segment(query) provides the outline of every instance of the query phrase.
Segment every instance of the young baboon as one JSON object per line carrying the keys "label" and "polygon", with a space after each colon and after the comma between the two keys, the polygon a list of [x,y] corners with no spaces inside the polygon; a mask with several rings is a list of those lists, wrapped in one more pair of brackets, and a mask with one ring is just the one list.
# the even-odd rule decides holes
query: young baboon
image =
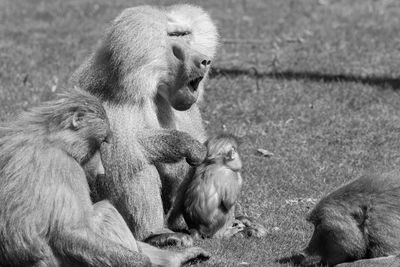
{"label": "young baboon", "polygon": [[182,213],[190,232],[195,236],[223,238],[221,237],[229,237],[244,229],[239,225],[233,228],[234,217],[235,213],[234,208],[240,192],[242,183],[242,178],[240,172],[242,164],[238,151],[238,143],[236,138],[232,135],[222,134],[210,139],[206,142],[207,150],[207,156],[205,160],[201,165],[197,167],[193,177],[184,180],[180,186],[169,218],[169,224],[174,224],[173,220],[177,219]]}
{"label": "young baboon", "polygon": [[[75,73],[75,77],[82,88],[99,97],[103,102],[110,120],[114,136],[109,147],[102,149],[102,156],[105,160],[106,176],[98,179],[92,187],[99,199],[110,199],[120,212],[137,238],[142,239],[155,232],[162,232],[164,227],[164,211],[169,209],[172,193],[180,182],[181,177],[185,177],[190,172],[190,167],[182,158],[187,157],[191,163],[196,164],[203,162],[205,150],[202,144],[206,137],[197,103],[201,96],[212,58],[215,53],[217,41],[216,28],[207,14],[200,8],[188,5],[178,5],[165,8],[142,6],[125,9],[113,22],[99,48]],[[177,233],[167,233],[172,240],[180,240],[189,244],[187,236]],[[168,242],[169,238],[159,236]]]}
{"label": "young baboon", "polygon": [[[370,262],[378,262],[376,266],[389,266],[384,264],[389,261],[398,262],[396,266],[400,266],[400,262],[397,257],[385,258],[385,256],[397,254],[400,250],[400,175],[397,170],[389,173],[378,175],[367,174],[337,189],[322,199],[310,213],[307,220],[314,224],[314,232],[307,247],[294,262],[304,265],[309,265],[320,261],[325,264],[332,265],[364,259],[383,257],[379,259],[374,259]],[[362,261],[367,264],[367,260]]]}
{"label": "young baboon", "polygon": [[99,152],[100,146],[105,146],[110,136],[109,122],[106,113],[98,99],[85,92],[74,90],[21,115],[18,119],[0,126],[0,266],[147,266],[153,264],[165,266],[179,266],[183,263],[194,258],[207,256],[201,248],[191,248],[178,253],[159,249],[136,241],[120,214],[107,200],[93,204],[90,198],[86,175],[93,177],[104,172]]}

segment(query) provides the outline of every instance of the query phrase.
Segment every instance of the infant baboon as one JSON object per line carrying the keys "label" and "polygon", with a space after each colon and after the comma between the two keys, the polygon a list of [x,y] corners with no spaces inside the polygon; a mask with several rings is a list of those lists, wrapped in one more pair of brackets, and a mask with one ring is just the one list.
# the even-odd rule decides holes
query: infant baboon
{"label": "infant baboon", "polygon": [[234,206],[240,192],[242,183],[242,178],[240,172],[242,165],[241,160],[237,151],[238,147],[237,139],[231,135],[223,134],[206,141],[207,152],[207,156],[205,160],[201,165],[197,167],[193,176],[182,182],[178,191],[174,205],[169,218],[169,224],[173,224],[175,219],[182,213],[193,236],[212,237],[220,238],[223,237],[229,237],[243,229],[239,226],[233,228],[234,216]]}
{"label": "infant baboon", "polygon": [[[370,262],[379,262],[374,266],[387,266],[385,262],[397,262],[397,266],[400,266],[400,261],[396,257],[386,258],[385,256],[397,254],[400,250],[400,174],[397,170],[383,175],[376,176],[369,174],[363,176],[339,188],[322,199],[308,216],[307,220],[314,224],[314,232],[308,246],[297,258],[296,263],[306,266],[320,262],[324,264],[332,265],[364,259],[383,257],[379,259],[374,259]],[[367,264],[367,260],[362,261]]]}

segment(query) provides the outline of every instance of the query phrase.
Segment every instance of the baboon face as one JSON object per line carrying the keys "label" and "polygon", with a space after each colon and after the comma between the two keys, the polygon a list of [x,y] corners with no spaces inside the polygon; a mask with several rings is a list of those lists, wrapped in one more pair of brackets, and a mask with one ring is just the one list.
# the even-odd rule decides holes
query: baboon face
{"label": "baboon face", "polygon": [[166,74],[161,77],[158,87],[158,93],[167,100],[174,109],[179,110],[187,110],[197,101],[203,90],[203,82],[210,68],[212,59],[215,53],[218,35],[215,27],[208,15],[198,8],[186,5],[173,6],[167,10],[166,15],[167,24],[166,31],[166,58],[168,67]]}
{"label": "baboon face", "polygon": [[82,166],[88,179],[93,179],[99,175],[103,175],[105,174],[105,170],[101,159],[100,151],[96,151],[92,158]]}
{"label": "baboon face", "polygon": [[217,29],[208,15],[200,8],[188,5],[177,5],[160,9],[148,6],[142,6],[125,9],[114,21],[110,28],[106,37],[100,47],[86,63],[82,65],[77,74],[80,86],[103,100],[119,104],[126,103],[143,103],[145,99],[151,99],[157,94],[167,101],[175,110],[188,110],[202,95],[203,84],[216,50],[218,39]]}
{"label": "baboon face", "polygon": [[306,255],[317,255],[321,257],[322,262],[332,265],[361,258],[366,254],[366,245],[363,233],[362,226],[359,225],[352,215],[347,215],[338,208],[334,208],[321,208],[316,212],[312,213],[308,220],[314,224],[314,231],[311,239],[307,247],[304,251]]}
{"label": "baboon face", "polygon": [[161,78],[158,91],[171,105],[175,110],[188,110],[198,99],[201,84],[211,64],[211,59],[207,56],[200,53],[190,47],[190,38],[188,33],[175,32],[173,33],[169,33],[167,45],[167,60],[169,65],[167,74]]}
{"label": "baboon face", "polygon": [[101,145],[105,142],[109,142],[112,134],[110,128],[109,122],[107,117],[101,115],[105,114],[100,114],[86,111],[84,112],[79,111],[74,114],[72,131],[74,131],[80,136],[81,140],[86,140],[90,151],[88,157],[91,157],[95,152],[99,150]]}

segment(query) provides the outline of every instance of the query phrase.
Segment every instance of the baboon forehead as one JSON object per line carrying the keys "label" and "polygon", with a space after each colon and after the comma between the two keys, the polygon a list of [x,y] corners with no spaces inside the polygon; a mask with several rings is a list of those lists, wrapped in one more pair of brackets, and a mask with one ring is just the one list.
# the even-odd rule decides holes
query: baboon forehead
{"label": "baboon forehead", "polygon": [[174,5],[166,8],[168,22],[169,26],[174,25],[168,30],[173,30],[175,27],[177,31],[188,31],[191,35],[192,42],[191,43],[191,47],[197,51],[212,58],[215,56],[216,49],[218,45],[218,41],[219,35],[216,27],[209,15],[201,8],[196,6],[185,4],[181,4],[179,5]]}
{"label": "baboon forehead", "polygon": [[157,33],[162,33],[161,37],[165,38],[167,31],[167,18],[166,14],[159,9],[151,6],[138,6],[136,7],[128,8],[122,11],[120,15],[114,20],[112,27],[117,28],[121,31],[124,31],[124,34],[128,34],[126,37],[130,39],[137,37],[140,38],[144,35],[153,36]]}
{"label": "baboon forehead", "polygon": [[125,68],[136,68],[139,66],[144,66],[150,64],[154,66],[160,65],[164,67],[166,63],[164,59],[165,49],[167,45],[167,22],[166,15],[158,9],[150,6],[140,6],[126,9],[116,18],[110,27],[107,37],[110,49],[119,53],[112,54],[116,62],[126,62]]}
{"label": "baboon forehead", "polygon": [[209,139],[206,143],[206,144],[209,149],[212,148],[219,150],[225,149],[229,149],[233,147],[238,148],[239,144],[238,139],[237,137],[231,134],[227,134],[223,133],[225,134],[220,134],[214,137]]}

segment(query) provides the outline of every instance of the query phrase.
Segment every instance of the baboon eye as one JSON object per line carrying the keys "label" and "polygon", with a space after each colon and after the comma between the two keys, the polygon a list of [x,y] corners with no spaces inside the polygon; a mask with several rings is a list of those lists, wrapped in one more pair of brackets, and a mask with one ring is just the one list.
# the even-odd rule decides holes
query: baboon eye
{"label": "baboon eye", "polygon": [[109,144],[110,144],[110,143],[112,136],[111,135],[107,135],[104,139],[103,142]]}
{"label": "baboon eye", "polygon": [[191,34],[191,32],[189,31],[183,31],[181,32],[174,32],[168,33],[168,36],[177,37],[185,36]]}

